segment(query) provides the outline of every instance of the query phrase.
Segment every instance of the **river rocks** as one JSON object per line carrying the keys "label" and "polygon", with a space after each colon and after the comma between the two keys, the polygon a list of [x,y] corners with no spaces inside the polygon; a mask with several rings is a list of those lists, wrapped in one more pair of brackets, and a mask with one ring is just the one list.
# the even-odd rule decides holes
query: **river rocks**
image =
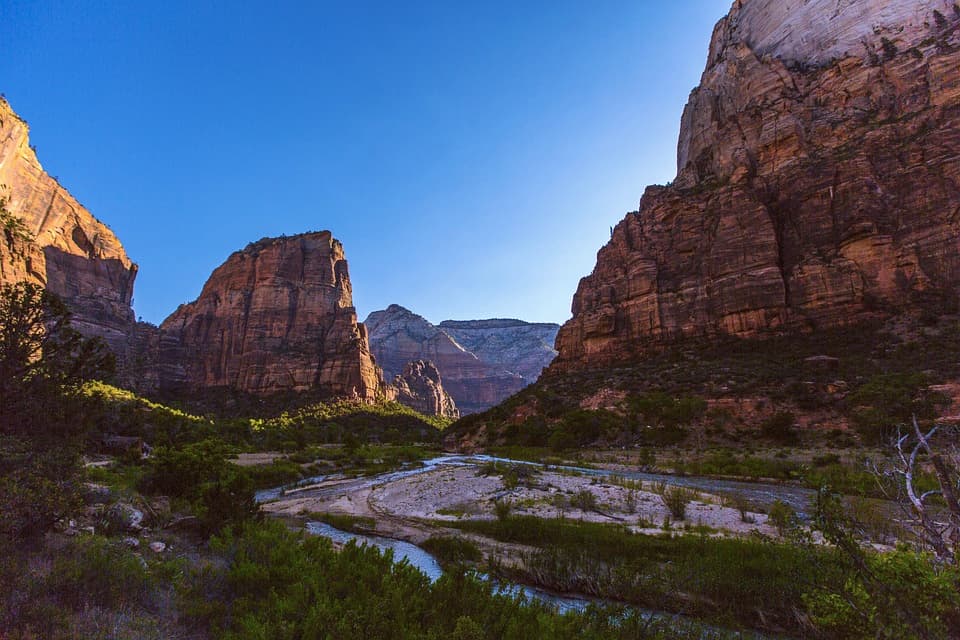
{"label": "river rocks", "polygon": [[364,322],[370,334],[371,349],[388,379],[400,374],[408,362],[423,360],[433,362],[443,379],[444,386],[463,414],[474,413],[495,405],[534,381],[542,369],[553,357],[552,342],[557,325],[527,323],[517,320],[446,321],[437,326],[399,305],[390,305],[387,309],[371,313]]}
{"label": "river rocks", "polygon": [[44,171],[30,142],[28,126],[12,109],[5,99],[0,98],[0,198],[5,201],[6,216],[11,218],[0,223],[0,284],[24,281],[42,285],[61,297],[73,314],[72,324],[85,335],[104,338],[118,356],[122,356],[134,318],[131,303],[137,267],[129,258],[116,235],[98,220],[52,177]]}
{"label": "river rocks", "polygon": [[83,501],[87,505],[103,505],[112,502],[116,497],[115,492],[109,486],[97,483],[87,482],[81,486],[81,493]]}
{"label": "river rocks", "polygon": [[127,503],[122,502],[118,502],[109,506],[103,513],[103,524],[107,531],[112,532],[137,532],[143,529],[144,513],[140,510]]}
{"label": "river rocks", "polygon": [[618,224],[609,243],[599,251],[594,273],[582,280],[572,304],[573,317],[560,331],[554,371],[594,368],[642,357],[652,349],[685,339],[724,336],[753,337],[842,326],[917,309],[938,313],[957,309],[960,284],[960,13],[943,0],[867,0],[859,2],[740,0],[715,29],[706,69],[683,114],[678,151],[678,177],[670,187],[648,187],[638,209]]}
{"label": "river rocks", "polygon": [[426,415],[436,415],[451,418],[458,418],[460,414],[453,399],[444,389],[439,372],[433,363],[419,360],[405,365],[402,373],[394,378],[392,384],[395,390],[396,400]]}
{"label": "river rocks", "polygon": [[317,391],[333,396],[373,400],[381,387],[381,378],[368,348],[365,327],[357,322],[347,264],[342,246],[328,230],[287,237],[263,239],[230,256],[227,261],[213,272],[196,301],[181,306],[163,322],[157,335],[145,335],[157,353],[156,379],[166,389],[225,388],[258,395],[287,391]]}

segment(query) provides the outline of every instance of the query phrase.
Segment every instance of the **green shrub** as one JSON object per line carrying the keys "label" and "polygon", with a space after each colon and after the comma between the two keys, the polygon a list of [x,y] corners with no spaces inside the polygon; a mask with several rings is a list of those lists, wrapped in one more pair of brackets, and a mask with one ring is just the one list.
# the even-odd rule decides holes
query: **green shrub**
{"label": "green shrub", "polygon": [[770,521],[776,528],[779,534],[783,536],[796,525],[797,519],[795,510],[789,505],[779,500],[774,501],[769,510],[768,516]]}
{"label": "green shrub", "polygon": [[684,520],[686,516],[686,508],[691,501],[696,498],[696,493],[684,487],[676,486],[669,486],[661,488],[658,492],[664,505],[668,508],[672,517],[677,520]]}
{"label": "green shrub", "polygon": [[797,441],[797,435],[794,426],[796,421],[793,413],[788,411],[779,411],[762,422],[761,427],[761,432],[763,436],[781,443],[791,443]]}
{"label": "green shrub", "polygon": [[862,436],[874,442],[883,442],[890,438],[895,432],[897,425],[907,423],[913,415],[923,420],[935,417],[937,406],[945,402],[946,398],[941,394],[924,392],[930,381],[925,374],[915,373],[894,373],[880,374],[872,377],[849,397],[848,401],[851,407],[854,425]]}
{"label": "green shrub", "polygon": [[482,554],[479,548],[472,542],[461,537],[439,536],[433,536],[420,545],[425,550],[432,554],[441,562],[454,563],[479,562],[482,558]]}
{"label": "green shrub", "polygon": [[591,511],[596,510],[598,506],[596,496],[590,491],[586,489],[581,489],[574,494],[570,500],[570,505],[582,511]]}

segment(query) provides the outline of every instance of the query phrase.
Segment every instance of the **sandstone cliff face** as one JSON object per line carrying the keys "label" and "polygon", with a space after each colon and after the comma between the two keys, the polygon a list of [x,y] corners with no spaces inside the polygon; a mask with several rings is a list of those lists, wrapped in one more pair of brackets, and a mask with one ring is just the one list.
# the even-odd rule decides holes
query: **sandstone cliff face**
{"label": "sandstone cliff face", "polygon": [[161,324],[158,336],[147,337],[156,344],[160,387],[168,388],[223,387],[259,395],[285,391],[319,391],[328,395],[374,399],[381,386],[381,377],[368,348],[366,330],[357,320],[352,301],[352,291],[342,245],[327,231],[288,237],[261,240],[230,256],[227,261],[213,272],[196,301],[180,307]]}
{"label": "sandstone cliff face", "polygon": [[[438,326],[398,305],[391,305],[388,309],[371,313],[364,322],[370,333],[371,348],[388,379],[401,373],[406,363],[425,359],[434,363],[442,376],[444,385],[463,414],[478,412],[495,405],[534,381],[543,367],[553,356],[552,350],[542,344],[557,325],[533,325],[512,320],[500,320],[457,322],[447,321]],[[462,343],[461,339],[474,347],[476,351]]]}
{"label": "sandstone cliff face", "polygon": [[130,261],[115,234],[82,206],[54,179],[45,172],[29,142],[29,128],[4,99],[0,98],[0,198],[11,216],[21,221],[25,235],[6,230],[0,233],[0,284],[25,281],[43,285],[63,299],[73,314],[73,325],[84,334],[103,338],[119,356],[123,355],[134,319],[131,303],[137,266]]}
{"label": "sandstone cliff face", "polygon": [[944,0],[796,0],[741,0],[715,28],[706,69],[683,114],[678,156],[678,177],[672,186],[647,188],[638,211],[627,215],[600,253],[593,273],[582,280],[572,304],[573,318],[559,331],[556,370],[599,366],[639,356],[658,345],[689,337],[744,336],[839,326],[920,307],[954,310],[960,293],[960,7]]}
{"label": "sandstone cliff face", "polygon": [[401,374],[394,377],[392,384],[394,389],[392,393],[397,401],[426,415],[436,415],[451,418],[458,418],[460,414],[454,400],[444,389],[439,371],[433,363],[420,360],[406,363]]}
{"label": "sandstone cliff face", "polygon": [[530,384],[539,377],[543,369],[549,365],[557,355],[554,345],[559,325],[550,323],[530,323],[513,319],[492,319],[488,320],[456,321],[449,320],[439,323],[439,328],[463,347],[486,363],[520,375]]}

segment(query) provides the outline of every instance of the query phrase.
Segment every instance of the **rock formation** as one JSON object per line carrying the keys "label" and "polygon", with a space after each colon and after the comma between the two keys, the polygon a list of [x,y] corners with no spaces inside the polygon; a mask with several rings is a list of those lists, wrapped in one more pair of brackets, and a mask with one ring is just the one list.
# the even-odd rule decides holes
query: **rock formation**
{"label": "rock formation", "polygon": [[0,98],[0,199],[4,204],[0,213],[0,284],[25,281],[42,285],[60,296],[73,314],[73,325],[84,334],[103,338],[118,355],[122,356],[134,319],[131,302],[137,269],[112,231],[98,220],[53,178],[45,172],[29,142],[28,127],[4,99]]}
{"label": "rock formation", "polygon": [[521,375],[528,384],[536,380],[557,355],[554,345],[559,325],[551,323],[530,323],[514,319],[489,319],[485,320],[455,321],[447,320],[440,323],[438,327],[464,348],[474,354],[483,362]]}
{"label": "rock formation", "polygon": [[381,377],[368,348],[366,330],[357,320],[343,246],[327,231],[261,240],[230,256],[210,277],[196,301],[181,306],[162,323],[156,341],[159,383],[166,389],[221,387],[259,395],[285,391],[315,391],[328,395],[373,400],[381,387]]}
{"label": "rock formation", "polygon": [[594,273],[582,280],[572,303],[573,318],[560,330],[555,371],[595,367],[638,357],[661,345],[684,338],[726,335],[749,337],[846,325],[911,309],[956,310],[960,288],[960,7],[951,0],[739,0],[715,28],[701,85],[692,92],[682,118],[676,181],[668,187],[648,187],[638,209],[616,226],[611,241],[599,251]]}
{"label": "rock formation", "polygon": [[444,389],[439,372],[433,363],[420,360],[407,363],[400,375],[395,376],[392,383],[396,400],[426,415],[436,415],[451,418],[458,418],[460,414],[453,399]]}
{"label": "rock formation", "polygon": [[398,305],[392,305],[385,310],[371,313],[364,322],[370,334],[371,349],[388,379],[400,374],[408,362],[422,360],[432,361],[442,376],[445,387],[463,414],[473,413],[495,405],[534,381],[555,354],[549,346],[558,327],[554,325],[535,325],[515,320],[491,320],[460,322],[447,321],[435,326],[422,317]]}

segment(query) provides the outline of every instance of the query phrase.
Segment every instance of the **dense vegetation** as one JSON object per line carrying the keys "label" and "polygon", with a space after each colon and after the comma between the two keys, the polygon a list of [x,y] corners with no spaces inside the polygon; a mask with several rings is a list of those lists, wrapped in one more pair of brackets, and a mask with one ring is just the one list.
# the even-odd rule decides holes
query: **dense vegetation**
{"label": "dense vegetation", "polygon": [[[758,340],[720,339],[709,342],[688,341],[627,365],[592,371],[549,373],[537,382],[500,405],[485,412],[463,417],[447,433],[451,441],[484,431],[483,444],[549,447],[556,451],[581,446],[653,446],[712,443],[723,447],[761,440],[774,445],[825,442],[832,445],[857,443],[844,433],[802,433],[795,429],[794,414],[809,413],[848,419],[855,428],[860,442],[872,445],[885,442],[893,425],[905,423],[913,413],[922,418],[932,417],[945,398],[926,387],[960,376],[960,329],[955,318],[899,318],[886,325],[873,324]],[[766,405],[752,415],[719,408],[708,409],[708,401],[718,398],[736,399],[761,398]],[[580,402],[602,390],[619,393],[624,398],[613,407],[585,410]],[[826,364],[806,361],[820,355],[837,356]]]}

